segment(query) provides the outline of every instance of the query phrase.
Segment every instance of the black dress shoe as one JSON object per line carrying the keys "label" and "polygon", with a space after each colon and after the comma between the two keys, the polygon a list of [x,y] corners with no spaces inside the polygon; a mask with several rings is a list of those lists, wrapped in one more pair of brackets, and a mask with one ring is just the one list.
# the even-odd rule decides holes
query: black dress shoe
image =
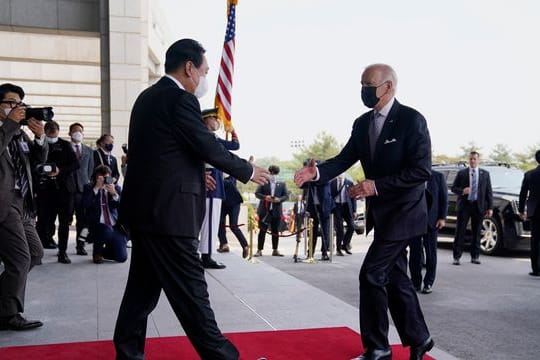
{"label": "black dress shoe", "polygon": [[59,252],[58,255],[58,262],[61,263],[66,264],[70,264],[71,262],[71,261],[65,252]]}
{"label": "black dress shoe", "polygon": [[323,261],[329,261],[330,259],[328,255],[327,254],[323,254],[320,260]]}
{"label": "black dress shoe", "polygon": [[82,256],[86,256],[88,255],[87,251],[83,248],[79,248],[76,250],[76,254]]}
{"label": "black dress shoe", "polygon": [[455,257],[452,264],[455,265],[460,265],[460,260],[456,258]]}
{"label": "black dress shoe", "polygon": [[424,294],[428,294],[432,293],[432,286],[430,285],[425,285],[423,289],[422,288],[422,293]]}
{"label": "black dress shoe", "polygon": [[529,275],[532,276],[537,276],[535,277],[540,276],[540,272],[529,272]]}
{"label": "black dress shoe", "polygon": [[434,347],[434,342],[432,338],[428,336],[428,339],[424,341],[421,345],[417,346],[411,346],[410,351],[410,360],[421,360],[423,359],[423,355],[429,351]]}
{"label": "black dress shoe", "polygon": [[225,269],[226,267],[226,265],[219,263],[214,260],[210,258],[209,260],[203,260],[202,262],[203,268],[210,269]]}
{"label": "black dress shoe", "polygon": [[348,254],[351,255],[352,255],[352,253],[349,248],[350,247],[346,247],[342,248],[342,250],[343,251]]}
{"label": "black dress shoe", "polygon": [[480,260],[477,258],[472,258],[471,261],[471,263],[476,264],[481,264]]}
{"label": "black dress shoe", "polygon": [[339,256],[344,256],[343,252],[342,251],[338,249],[337,251],[336,249],[336,255]]}
{"label": "black dress shoe", "polygon": [[8,318],[0,318],[0,330],[9,330],[20,331],[32,329],[43,326],[43,322],[36,320],[28,320],[23,317],[19,314]]}
{"label": "black dress shoe", "polygon": [[358,356],[350,360],[390,360],[392,356],[391,349],[376,349],[374,350],[367,350],[365,353]]}

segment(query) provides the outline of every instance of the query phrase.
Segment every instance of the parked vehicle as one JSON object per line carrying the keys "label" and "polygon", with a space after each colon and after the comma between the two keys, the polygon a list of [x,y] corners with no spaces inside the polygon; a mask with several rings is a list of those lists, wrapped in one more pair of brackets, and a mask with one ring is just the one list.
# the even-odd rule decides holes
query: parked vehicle
{"label": "parked vehicle", "polygon": [[[506,249],[530,249],[530,221],[523,222],[519,217],[518,206],[520,188],[524,173],[519,169],[500,163],[482,163],[480,167],[488,171],[490,175],[493,193],[493,218],[484,218],[482,224],[480,246],[482,253],[489,255],[501,253]],[[451,192],[451,188],[458,171],[468,167],[465,163],[446,165],[434,165],[433,169],[440,172],[445,176],[448,189],[448,215],[445,229],[455,231],[457,221],[456,210],[457,195]],[[470,223],[467,228],[470,230]]]}

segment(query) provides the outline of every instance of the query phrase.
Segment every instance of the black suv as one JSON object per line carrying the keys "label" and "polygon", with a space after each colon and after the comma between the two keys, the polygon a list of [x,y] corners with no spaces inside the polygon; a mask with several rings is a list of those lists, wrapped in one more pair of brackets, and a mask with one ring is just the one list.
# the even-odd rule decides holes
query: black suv
{"label": "black suv", "polygon": [[[480,168],[487,170],[490,175],[493,193],[493,217],[484,219],[482,223],[480,246],[482,253],[489,255],[501,253],[505,249],[530,249],[530,221],[523,222],[519,217],[518,208],[519,194],[524,173],[519,169],[500,163],[485,163],[480,164]],[[457,195],[450,191],[458,171],[468,167],[465,163],[448,165],[434,165],[433,170],[439,171],[445,176],[448,190],[448,215],[445,227],[455,231],[457,221],[456,210]],[[468,228],[470,229],[470,222]]]}

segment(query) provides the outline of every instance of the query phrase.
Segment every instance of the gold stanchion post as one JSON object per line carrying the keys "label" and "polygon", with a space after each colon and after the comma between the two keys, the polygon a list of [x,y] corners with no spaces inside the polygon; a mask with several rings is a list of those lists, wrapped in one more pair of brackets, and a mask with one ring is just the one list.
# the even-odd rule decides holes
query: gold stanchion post
{"label": "gold stanchion post", "polygon": [[250,247],[248,262],[249,262],[253,264],[259,263],[259,262],[253,255],[253,235],[255,228],[255,212],[252,205],[248,203],[248,221],[249,243],[249,249]]}
{"label": "gold stanchion post", "polygon": [[313,223],[313,219],[311,218],[309,219],[308,232],[309,241],[308,252],[308,257],[304,262],[312,264],[316,262],[313,256],[313,238],[314,234]]}

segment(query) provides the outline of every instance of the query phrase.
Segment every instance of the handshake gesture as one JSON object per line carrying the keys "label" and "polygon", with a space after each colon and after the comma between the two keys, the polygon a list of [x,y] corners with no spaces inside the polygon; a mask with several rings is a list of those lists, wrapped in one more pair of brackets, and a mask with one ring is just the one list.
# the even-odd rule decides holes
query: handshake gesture
{"label": "handshake gesture", "polygon": [[[349,189],[349,196],[356,199],[369,197],[377,194],[375,186],[375,182],[372,180],[367,179],[358,182]],[[318,176],[318,171],[313,158],[309,163],[301,169],[296,172],[294,177],[294,181],[297,186],[301,187],[307,182],[315,180]]]}

